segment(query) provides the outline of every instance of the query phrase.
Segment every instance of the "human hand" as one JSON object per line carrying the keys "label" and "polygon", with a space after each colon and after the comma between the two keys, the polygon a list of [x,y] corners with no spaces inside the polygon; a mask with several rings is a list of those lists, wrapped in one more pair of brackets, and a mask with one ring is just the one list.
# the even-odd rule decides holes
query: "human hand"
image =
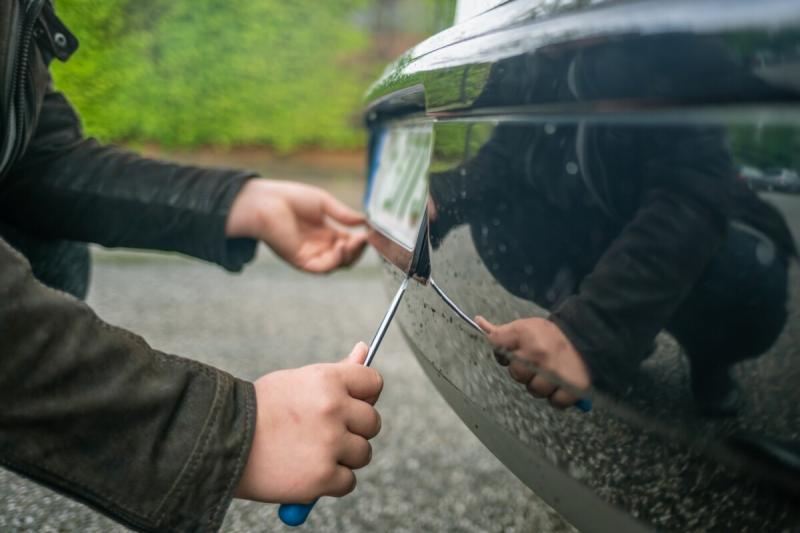
{"label": "human hand", "polygon": [[512,378],[525,385],[530,393],[537,398],[547,398],[554,407],[565,408],[575,404],[579,398],[550,380],[524,362],[529,361],[545,372],[553,374],[578,389],[587,389],[591,381],[588,368],[569,340],[557,326],[548,320],[537,318],[530,318],[518,320],[502,325],[495,325],[479,315],[474,321],[487,333],[488,340],[495,346],[513,354],[522,360],[513,359],[509,362],[508,371]]}
{"label": "human hand", "polygon": [[345,360],[337,364],[320,364],[270,373],[256,381],[257,415],[255,434],[247,464],[235,494],[239,498],[274,503],[310,502],[321,496],[343,496],[355,489],[356,479],[353,471],[370,463],[372,451],[368,440],[377,435],[381,425],[380,418],[373,406],[380,394],[383,383],[380,374],[374,369],[362,366],[368,350],[364,343],[359,343]]}
{"label": "human hand", "polygon": [[352,264],[358,259],[366,246],[367,238],[366,232],[352,233],[336,225],[355,227],[365,223],[364,216],[348,207],[320,188],[303,184],[277,180],[253,179],[246,183],[234,201],[226,225],[226,236],[231,237],[248,237],[262,240],[282,258],[295,267],[309,272],[322,273]]}

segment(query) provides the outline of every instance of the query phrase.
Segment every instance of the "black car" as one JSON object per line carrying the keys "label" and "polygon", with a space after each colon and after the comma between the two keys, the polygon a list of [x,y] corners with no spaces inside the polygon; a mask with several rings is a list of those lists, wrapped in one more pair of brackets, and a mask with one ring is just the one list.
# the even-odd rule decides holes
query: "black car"
{"label": "black car", "polygon": [[[800,237],[800,197],[779,192],[761,196],[739,177],[737,161],[763,168],[800,168],[800,4],[795,0],[590,1],[515,0],[477,5],[458,3],[456,24],[411,49],[390,65],[368,93],[367,121],[370,134],[369,182],[365,201],[374,243],[386,260],[387,285],[394,290],[421,245],[430,262],[430,273],[411,284],[398,314],[400,325],[421,366],[464,423],[524,482],[581,530],[776,531],[800,530],[800,295],[797,248]],[[557,325],[578,351],[591,373],[592,387],[585,389],[512,350],[498,355],[471,318],[479,314],[496,324],[537,317]],[[560,410],[533,396],[497,362],[510,359],[540,372],[592,408]]]}

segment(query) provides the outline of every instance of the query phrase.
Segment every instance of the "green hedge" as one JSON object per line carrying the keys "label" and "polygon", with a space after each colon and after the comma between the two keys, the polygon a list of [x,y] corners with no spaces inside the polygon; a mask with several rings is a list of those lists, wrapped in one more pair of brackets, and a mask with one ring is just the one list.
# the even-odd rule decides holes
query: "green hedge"
{"label": "green hedge", "polygon": [[144,143],[153,142],[173,147],[208,145],[268,145],[282,151],[308,146],[347,148],[363,146],[360,116],[362,94],[381,66],[369,58],[369,33],[358,21],[368,0],[331,0],[308,2],[269,0],[71,0],[58,2],[58,13],[82,42],[79,50],[68,63],[52,67],[57,87],[65,92],[81,113],[88,133],[105,140]]}

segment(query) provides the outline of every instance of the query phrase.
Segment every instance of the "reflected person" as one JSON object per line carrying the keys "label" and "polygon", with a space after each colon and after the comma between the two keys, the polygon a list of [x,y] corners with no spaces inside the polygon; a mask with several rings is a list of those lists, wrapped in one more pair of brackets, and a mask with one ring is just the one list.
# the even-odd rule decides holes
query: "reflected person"
{"label": "reflected person", "polygon": [[[796,255],[792,238],[781,216],[737,180],[722,126],[646,126],[573,122],[497,126],[486,143],[461,168],[431,175],[430,192],[435,213],[431,221],[431,242],[436,248],[455,225],[469,224],[475,246],[488,269],[508,291],[552,311],[548,319],[527,318],[497,327],[481,317],[477,320],[495,344],[528,359],[581,389],[591,384],[621,393],[633,382],[640,362],[652,352],[655,335],[663,329],[673,334],[686,351],[691,367],[691,385],[700,411],[711,416],[734,414],[742,397],[730,371],[734,363],[760,355],[770,347],[785,326],[789,260]],[[720,47],[711,38],[658,37],[645,48],[616,43],[595,45],[579,53],[569,50],[516,58],[492,70],[484,98],[532,103],[620,98],[666,99],[679,88],[691,92],[700,71],[726,64],[738,76],[737,65],[726,62]],[[533,393],[562,408],[577,401],[573,394],[521,364],[512,362],[509,371]],[[689,47],[691,61],[671,65],[660,57],[674,54],[676,47]]]}

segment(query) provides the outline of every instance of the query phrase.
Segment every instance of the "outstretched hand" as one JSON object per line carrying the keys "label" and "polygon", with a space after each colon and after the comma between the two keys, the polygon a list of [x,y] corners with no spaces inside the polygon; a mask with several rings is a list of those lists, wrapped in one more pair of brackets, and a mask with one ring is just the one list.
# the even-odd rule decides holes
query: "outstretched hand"
{"label": "outstretched hand", "polygon": [[328,193],[317,187],[293,182],[261,179],[252,179],[244,186],[232,205],[226,228],[226,234],[230,237],[248,237],[262,240],[283,259],[295,267],[309,272],[322,273],[353,264],[361,255],[367,243],[366,232],[350,232],[343,227],[361,227],[365,222],[364,216],[348,207]]}
{"label": "outstretched hand", "polygon": [[591,381],[588,368],[580,355],[569,340],[554,322],[540,318],[530,318],[518,320],[502,325],[495,325],[479,315],[474,320],[486,333],[491,344],[516,356],[513,360],[508,361],[508,371],[512,378],[523,384],[532,395],[539,398],[547,398],[552,405],[559,408],[565,408],[575,404],[580,399],[548,378],[542,373],[537,373],[527,361],[548,373],[556,375],[562,380],[578,389],[587,389]]}

